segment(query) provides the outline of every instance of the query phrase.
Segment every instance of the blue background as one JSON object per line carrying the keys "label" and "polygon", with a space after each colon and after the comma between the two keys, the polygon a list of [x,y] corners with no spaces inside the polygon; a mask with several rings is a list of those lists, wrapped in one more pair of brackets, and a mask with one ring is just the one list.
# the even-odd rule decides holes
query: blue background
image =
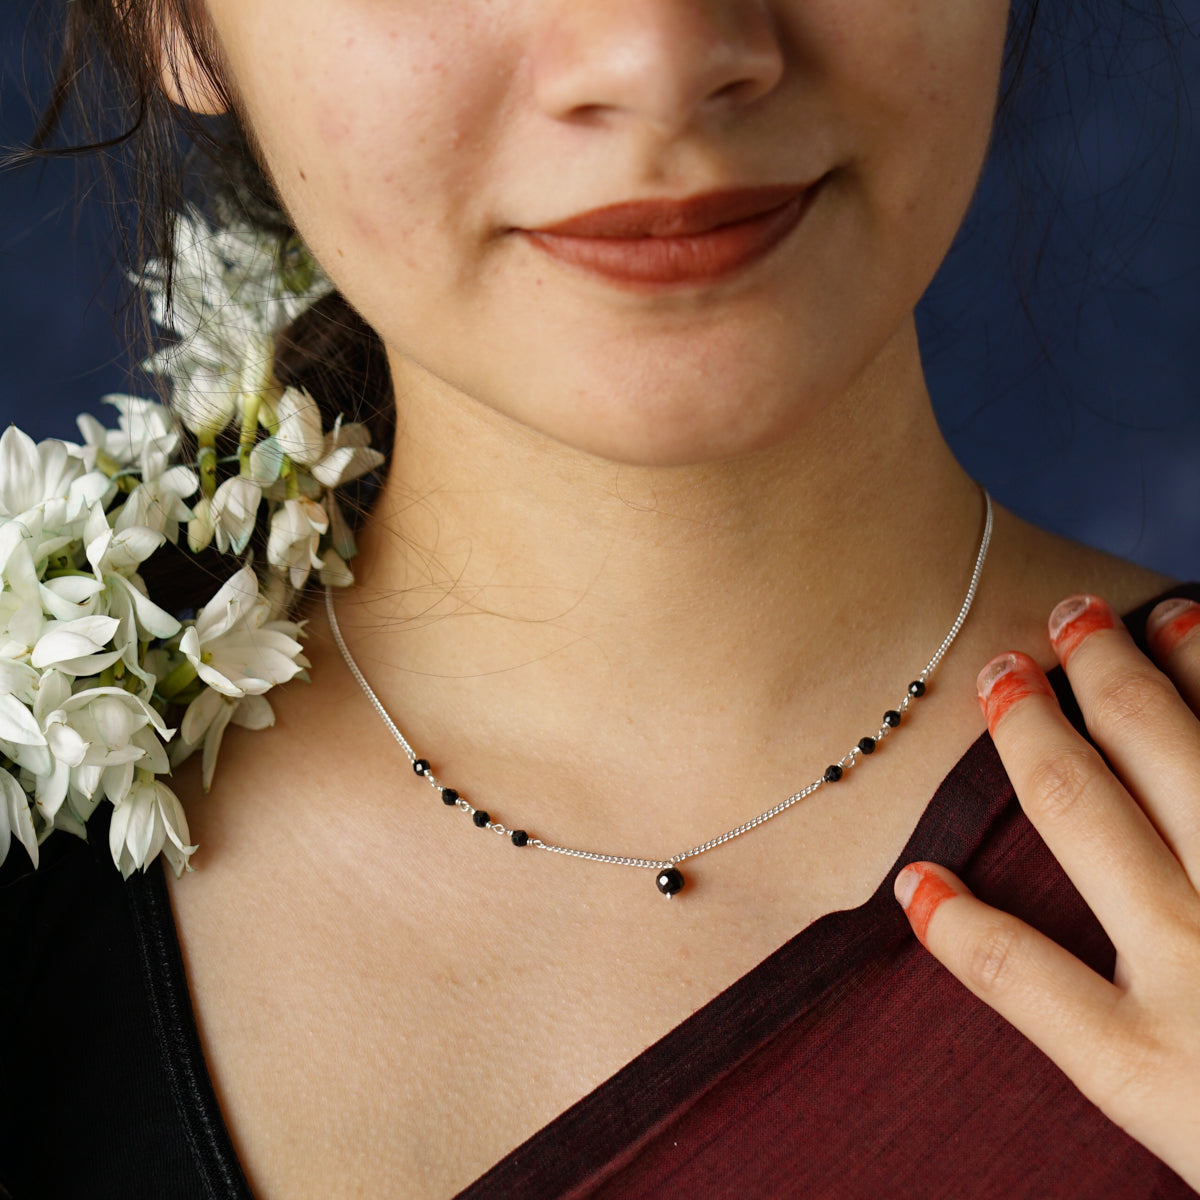
{"label": "blue background", "polygon": [[[1109,0],[1094,6],[1100,18],[1051,0],[1049,18],[1035,40],[1021,88],[1008,114],[967,225],[920,311],[930,384],[943,428],[966,467],[1009,507],[1040,524],[1182,577],[1200,578],[1200,139],[1193,128],[1192,94],[1200,77],[1200,0],[1186,0],[1169,39]],[[73,416],[110,391],[136,390],[120,324],[113,319],[120,285],[100,204],[74,205],[75,166],[58,162],[0,176],[0,419],[14,420],[34,436],[75,436]],[[9,2],[0,13],[0,138],[11,147],[31,131],[27,86],[42,77],[22,60],[22,5]]]}

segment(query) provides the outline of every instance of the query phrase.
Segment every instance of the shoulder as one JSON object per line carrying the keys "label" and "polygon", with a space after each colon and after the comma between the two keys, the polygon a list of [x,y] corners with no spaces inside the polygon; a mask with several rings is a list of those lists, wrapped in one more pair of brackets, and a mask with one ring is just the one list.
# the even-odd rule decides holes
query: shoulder
{"label": "shoulder", "polygon": [[1021,645],[1031,630],[1043,631],[1052,608],[1060,601],[1074,594],[1087,593],[1103,596],[1119,613],[1130,613],[1178,586],[1171,577],[1036,527],[1003,510],[998,510],[994,542],[982,598],[996,627],[1012,634],[1006,640]]}

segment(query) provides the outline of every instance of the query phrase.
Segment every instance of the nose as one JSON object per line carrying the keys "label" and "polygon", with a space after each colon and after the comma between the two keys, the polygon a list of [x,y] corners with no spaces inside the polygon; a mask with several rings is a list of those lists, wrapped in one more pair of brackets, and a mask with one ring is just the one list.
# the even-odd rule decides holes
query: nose
{"label": "nose", "polygon": [[695,123],[717,118],[760,98],[775,88],[784,74],[784,52],[765,0],[561,0],[534,50],[532,65],[535,96],[541,109],[558,120],[633,118],[670,137]]}

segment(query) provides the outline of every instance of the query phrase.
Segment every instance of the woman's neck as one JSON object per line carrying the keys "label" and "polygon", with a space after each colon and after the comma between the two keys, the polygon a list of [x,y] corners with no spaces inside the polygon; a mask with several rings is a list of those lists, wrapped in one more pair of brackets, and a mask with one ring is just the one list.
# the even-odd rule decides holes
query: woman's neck
{"label": "woman's neck", "polygon": [[913,338],[904,338],[841,401],[808,418],[783,443],[734,461],[665,469],[620,466],[580,455],[483,410],[419,387],[404,390],[392,473],[360,540],[356,587],[338,599],[338,614],[353,652],[389,709],[417,745],[453,748],[456,759],[493,773],[514,769],[524,755],[546,756],[568,780],[618,778],[634,764],[646,784],[679,784],[679,761],[702,773],[725,768],[739,753],[768,761],[788,730],[787,762],[794,762],[795,730],[837,728],[893,701],[943,637],[962,599],[981,527],[982,499],[944,444],[931,412]]}

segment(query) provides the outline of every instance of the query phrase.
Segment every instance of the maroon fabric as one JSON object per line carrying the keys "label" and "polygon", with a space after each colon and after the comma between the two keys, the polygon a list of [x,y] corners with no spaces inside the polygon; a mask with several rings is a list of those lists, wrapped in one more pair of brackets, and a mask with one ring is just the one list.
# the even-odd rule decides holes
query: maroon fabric
{"label": "maroon fabric", "polygon": [[[810,1200],[934,1200],[938,1198],[1161,1200],[1197,1196],[1178,1176],[1103,1116],[1041,1052],[965,989],[917,943],[891,891],[896,872],[910,860],[932,860],[955,870],[981,899],[1021,916],[1111,979],[1115,955],[1110,941],[1020,809],[989,736],[974,745],[942,784],[889,875],[865,905],[821,918],[460,1193],[459,1200],[513,1196],[528,1200],[662,1200],[663,1196],[745,1200],[803,1195]],[[1060,671],[1054,681],[1069,715],[1079,715]],[[1127,619],[1140,638],[1148,606]],[[1200,588],[1174,592],[1200,598]]]}

